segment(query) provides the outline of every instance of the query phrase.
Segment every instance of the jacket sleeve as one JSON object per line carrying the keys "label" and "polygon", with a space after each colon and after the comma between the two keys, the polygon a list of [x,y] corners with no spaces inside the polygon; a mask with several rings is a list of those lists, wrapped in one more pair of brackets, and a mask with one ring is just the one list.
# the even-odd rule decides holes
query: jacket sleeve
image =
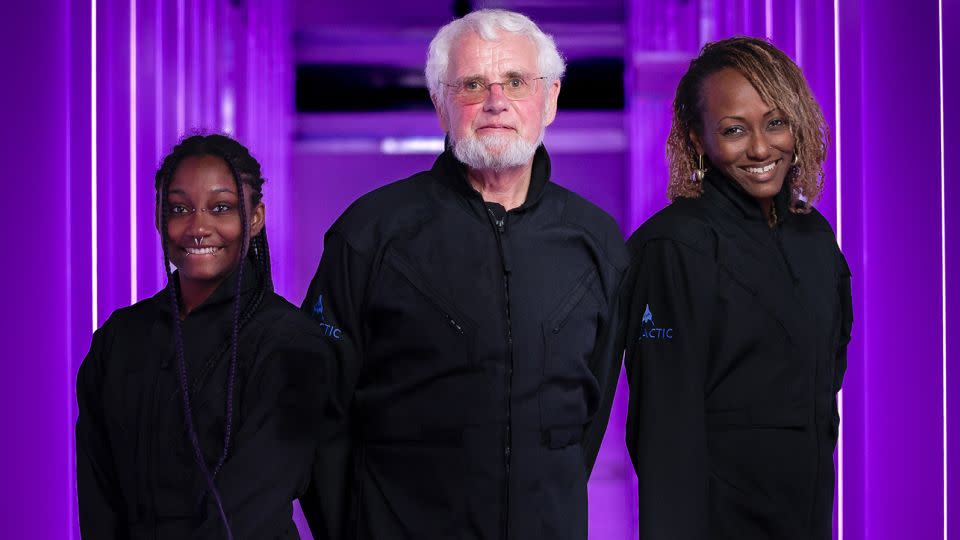
{"label": "jacket sleeve", "polygon": [[640,536],[645,540],[701,540],[707,538],[709,470],[707,460],[705,413],[705,366],[710,349],[709,338],[716,288],[716,265],[713,260],[688,246],[670,240],[654,239],[642,246],[631,265],[625,294],[628,306],[625,362],[630,389],[626,442],[638,477]]}
{"label": "jacket sleeve", "polygon": [[619,291],[620,279],[623,273],[617,272],[616,286],[608,294],[608,309],[598,331],[598,338],[589,365],[591,371],[598,382],[601,391],[598,409],[585,427],[583,442],[584,457],[588,478],[596,461],[608,422],[621,370],[623,355],[623,319]]}
{"label": "jacket sleeve", "polygon": [[369,261],[353,248],[334,228],[326,236],[324,250],[316,274],[312,280],[302,307],[316,322],[325,336],[330,374],[331,395],[326,414],[331,420],[330,427],[323,435],[316,455],[310,487],[300,500],[303,510],[315,538],[337,540],[345,536],[348,524],[346,520],[355,495],[351,490],[353,441],[351,436],[353,396],[357,378],[363,363],[363,332],[361,322],[361,311],[367,283],[371,269]]}
{"label": "jacket sleeve", "polygon": [[112,539],[124,537],[126,533],[126,516],[105,423],[103,406],[101,401],[103,377],[103,362],[107,347],[106,329],[100,329],[94,335],[90,350],[80,366],[77,378],[78,419],[76,424],[77,482],[80,528],[83,538]]}
{"label": "jacket sleeve", "polygon": [[[306,488],[321,431],[327,427],[323,419],[325,390],[323,365],[317,362],[319,336],[302,334],[285,343],[266,347],[241,392],[242,419],[237,425],[229,455],[216,477],[216,484],[235,539],[265,538],[277,531],[277,519],[289,520],[289,504],[291,499]],[[225,538],[225,531],[214,498],[207,496],[203,520],[191,536],[197,539]]]}

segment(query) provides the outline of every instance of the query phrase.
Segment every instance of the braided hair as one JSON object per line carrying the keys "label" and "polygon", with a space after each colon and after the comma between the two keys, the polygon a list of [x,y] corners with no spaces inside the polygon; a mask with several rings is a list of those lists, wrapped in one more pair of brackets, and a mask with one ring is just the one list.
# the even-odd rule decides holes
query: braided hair
{"label": "braided hair", "polygon": [[[253,237],[249,237],[249,224],[244,194],[246,189],[251,189],[251,202],[254,207],[261,201],[263,180],[260,165],[242,144],[224,135],[212,134],[191,136],[182,140],[163,160],[155,176],[156,201],[163,254],[163,262],[169,294],[178,377],[182,399],[185,429],[192,445],[195,460],[204,477],[218,509],[228,539],[232,540],[232,533],[221,498],[214,481],[225,461],[230,449],[233,419],[234,392],[238,360],[239,330],[252,316],[261,304],[266,293],[273,290],[266,227]],[[242,235],[241,251],[236,276],[231,337],[231,354],[228,375],[223,447],[220,456],[212,469],[208,467],[199,442],[193,418],[185,358],[179,307],[179,283],[171,273],[167,229],[169,208],[168,202],[169,190],[175,171],[182,161],[190,156],[217,156],[225,162],[236,184]],[[241,307],[241,286],[243,278],[245,258],[250,260],[256,274],[256,288],[252,299]]]}

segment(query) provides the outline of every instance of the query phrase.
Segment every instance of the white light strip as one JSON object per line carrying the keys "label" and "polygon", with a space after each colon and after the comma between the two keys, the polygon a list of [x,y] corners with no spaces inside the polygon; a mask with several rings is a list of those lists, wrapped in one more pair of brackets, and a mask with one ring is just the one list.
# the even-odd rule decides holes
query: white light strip
{"label": "white light strip", "polygon": [[96,331],[98,324],[98,230],[97,215],[98,199],[97,184],[98,180],[97,159],[97,56],[97,0],[91,0],[91,69],[90,73],[91,81],[91,156],[91,208],[90,214],[91,224],[91,294],[92,330]]}
{"label": "white light strip", "polygon": [[939,69],[940,162],[941,230],[941,280],[942,302],[942,396],[943,446],[943,540],[948,540],[948,416],[947,321],[946,239],[945,168],[944,118],[943,59],[943,23],[942,0],[938,0],[938,7]]}
{"label": "white light strip", "polygon": [[772,39],[773,33],[773,0],[765,0],[765,37],[768,39]]}
{"label": "white light strip", "polygon": [[433,154],[444,151],[444,141],[442,137],[409,137],[405,138],[393,137],[386,137],[381,141],[380,148],[381,153],[389,155],[400,154]]}
{"label": "white light strip", "polygon": [[[836,218],[836,233],[838,246],[843,249],[842,222],[841,158],[840,68],[839,17],[839,0],[834,0],[834,81],[835,103],[835,157],[836,167],[835,178],[836,194],[835,198]],[[837,472],[838,526],[838,540],[843,540],[844,536],[844,443],[843,398],[842,388],[837,394],[838,412],[841,421],[838,432],[837,455],[838,468]]]}
{"label": "white light strip", "polygon": [[129,0],[130,12],[129,37],[129,174],[129,206],[130,228],[130,304],[137,302],[137,292],[138,288],[137,275],[138,248],[137,241],[137,119],[137,48],[136,19],[137,15],[136,4],[137,0]]}

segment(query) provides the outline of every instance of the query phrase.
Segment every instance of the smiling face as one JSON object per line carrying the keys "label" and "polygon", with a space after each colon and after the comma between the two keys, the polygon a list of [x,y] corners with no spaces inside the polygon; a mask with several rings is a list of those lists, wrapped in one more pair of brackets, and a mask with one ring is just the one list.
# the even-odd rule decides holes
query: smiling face
{"label": "smiling face", "polygon": [[[203,155],[184,158],[177,167],[170,182],[167,206],[167,222],[168,252],[170,260],[179,270],[180,285],[183,290],[200,288],[212,292],[238,264],[241,252],[242,234],[236,184],[225,161],[217,156]],[[246,211],[251,239],[262,230],[264,222],[264,206],[262,202],[252,206],[250,188],[246,192]]]}
{"label": "smiling face", "polygon": [[[474,168],[503,168],[524,165],[529,162],[542,138],[544,128],[554,120],[560,81],[533,80],[540,77],[537,50],[532,40],[525,36],[502,32],[496,41],[486,41],[474,32],[467,32],[458,38],[451,49],[445,82],[451,84],[466,80],[477,80],[487,82],[506,82],[515,77],[523,78],[534,86],[534,91],[527,99],[513,100],[506,97],[500,85],[492,85],[485,99],[479,103],[465,105],[457,101],[454,90],[448,87],[434,99],[442,128],[448,133],[458,158]],[[465,159],[461,154],[468,150],[479,157]]]}
{"label": "smiling face", "polygon": [[728,67],[705,78],[700,91],[701,115],[699,129],[691,130],[690,136],[698,153],[706,155],[712,167],[717,169],[738,184],[766,208],[781,189],[789,170],[795,149],[796,140],[783,113],[764,102],[756,90],[740,72]]}

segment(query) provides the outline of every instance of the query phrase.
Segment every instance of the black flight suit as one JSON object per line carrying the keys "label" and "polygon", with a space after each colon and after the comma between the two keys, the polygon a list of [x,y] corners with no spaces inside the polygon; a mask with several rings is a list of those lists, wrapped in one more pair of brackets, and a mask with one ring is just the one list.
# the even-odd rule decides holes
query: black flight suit
{"label": "black flight suit", "polygon": [[[76,426],[78,493],[82,537],[97,540],[122,539],[205,539],[226,537],[221,519],[202,473],[195,462],[193,449],[185,430],[181,394],[177,377],[168,291],[163,289],[155,296],[114,312],[94,336],[91,349],[80,368],[77,384],[79,416]],[[267,291],[260,306],[240,331],[231,450],[215,480],[236,539],[299,539],[292,517],[292,501],[307,488],[317,445],[325,377],[316,354],[324,344],[315,324],[278,295]],[[231,355],[231,338],[236,282],[233,274],[181,323],[194,423],[208,466],[212,469],[223,450],[227,371]],[[241,300],[244,306],[254,295],[254,279],[245,279]],[[244,276],[252,276],[255,268],[247,263]]]}
{"label": "black flight suit", "polygon": [[[530,186],[523,206],[505,213],[502,206],[486,203],[467,181],[464,168],[447,149],[430,170],[371,192],[354,203],[327,232],[323,255],[303,307],[312,312],[327,335],[342,370],[341,397],[354,435],[343,443],[353,466],[344,481],[347,501],[346,539],[480,539],[555,540],[587,538],[587,480],[604,433],[622,355],[615,347],[614,300],[627,260],[620,229],[608,215],[577,195],[549,181],[550,161],[542,146],[535,155]],[[330,482],[343,455],[329,449],[318,458],[318,483]],[[304,508],[313,525],[311,504]]]}
{"label": "black flight suit", "polygon": [[757,202],[731,180],[712,172],[705,180],[702,197],[677,200],[646,222],[628,241],[632,264],[624,285],[629,309],[625,362],[631,390],[626,441],[638,475],[640,532],[642,540],[751,540],[830,539],[834,483],[833,455],[839,422],[835,401],[844,373],[852,320],[848,269],[828,222],[814,209],[807,214],[790,213],[787,183],[774,201],[779,222],[771,229]]}

